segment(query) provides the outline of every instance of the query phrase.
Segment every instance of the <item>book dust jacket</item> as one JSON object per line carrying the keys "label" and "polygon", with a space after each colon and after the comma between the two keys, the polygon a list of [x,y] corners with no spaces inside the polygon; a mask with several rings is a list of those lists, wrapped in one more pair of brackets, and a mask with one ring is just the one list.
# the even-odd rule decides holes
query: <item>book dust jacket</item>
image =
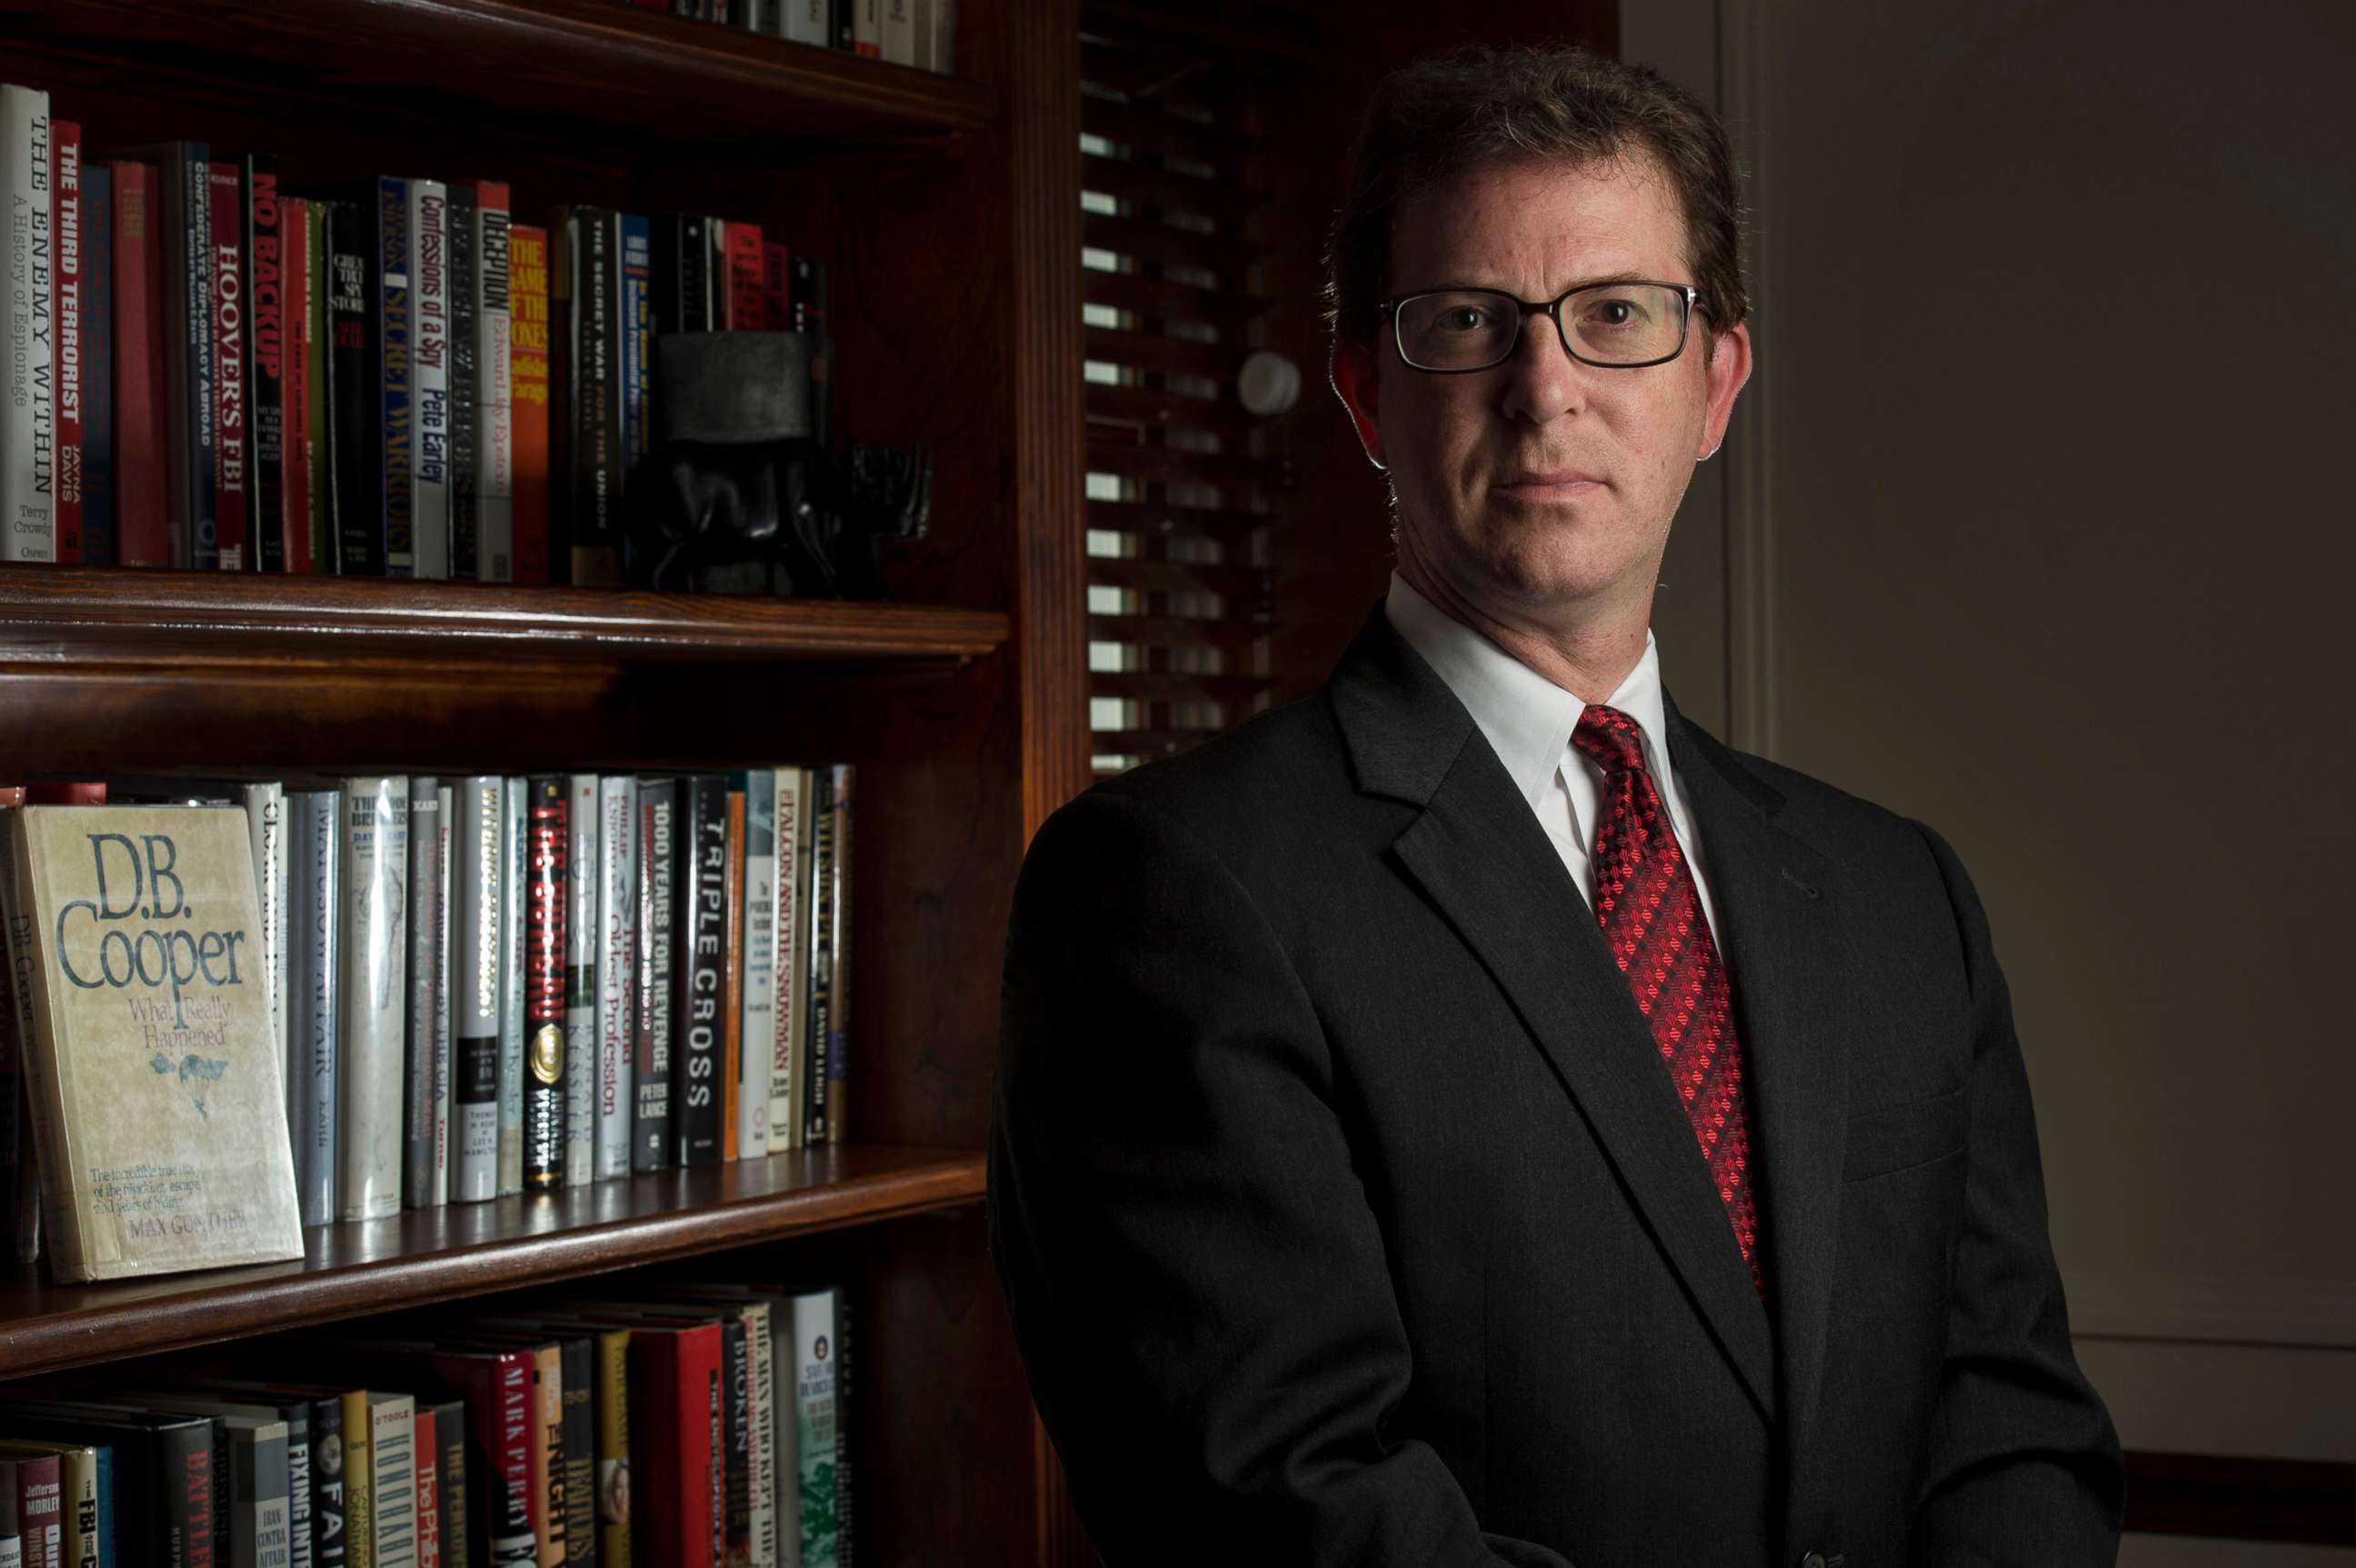
{"label": "book dust jacket", "polygon": [[19,987],[47,1220],[61,1283],[302,1257],[303,1249],[270,1008],[247,822],[241,810],[117,807],[25,807],[10,813],[0,843],[0,887],[6,888],[6,953]]}

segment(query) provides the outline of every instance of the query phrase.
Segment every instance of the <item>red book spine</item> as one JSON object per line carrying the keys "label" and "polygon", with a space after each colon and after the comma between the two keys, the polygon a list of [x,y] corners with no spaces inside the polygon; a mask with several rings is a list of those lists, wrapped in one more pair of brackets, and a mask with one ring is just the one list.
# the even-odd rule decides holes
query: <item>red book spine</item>
{"label": "red book spine", "polygon": [[737,330],[761,330],[772,324],[766,308],[765,249],[761,230],[757,225],[730,221],[724,231],[728,251],[727,328]]}
{"label": "red book spine", "polygon": [[280,495],[285,572],[295,575],[312,574],[311,503],[314,456],[310,413],[311,302],[315,289],[308,203],[297,199],[280,199],[279,240],[284,277],[280,361],[283,430]]}
{"label": "red book spine", "polygon": [[57,121],[52,124],[52,234],[55,242],[54,299],[50,317],[55,328],[56,446],[55,458],[55,560],[78,564],[82,558],[83,369],[81,352],[81,127],[74,122]]}
{"label": "red book spine", "polygon": [[630,1403],[634,1515],[642,1508],[648,1561],[682,1568],[722,1568],[725,1562],[726,1511],[723,1465],[725,1385],[722,1374],[722,1329],[716,1323],[673,1329],[633,1321],[629,1350],[633,1388],[646,1390],[646,1398]]}
{"label": "red book spine", "polygon": [[63,1558],[63,1526],[61,1460],[54,1455],[36,1458],[27,1457],[16,1460],[17,1519],[22,1539],[21,1568],[61,1568]]}
{"label": "red book spine", "polygon": [[211,326],[214,338],[215,490],[220,564],[222,570],[246,570],[253,564],[248,541],[248,456],[250,449],[244,380],[244,283],[242,264],[243,207],[240,172],[235,164],[216,161],[210,165],[211,200],[209,206],[213,248]]}
{"label": "red book spine", "polygon": [[791,325],[790,291],[791,263],[788,248],[781,242],[765,242],[762,246],[761,283],[764,323],[768,328],[783,330]]}
{"label": "red book spine", "polygon": [[468,1535],[481,1550],[471,1552],[472,1562],[492,1568],[536,1561],[539,1519],[531,1487],[531,1437],[534,1402],[532,1355],[527,1350],[450,1353],[435,1356],[435,1371],[465,1400],[476,1443],[469,1455],[480,1453],[488,1466],[480,1486],[469,1485]]}
{"label": "red book spine", "polygon": [[565,1037],[567,1009],[567,890],[568,782],[565,775],[531,776],[526,788],[529,815],[526,909],[525,980],[524,1186],[527,1191],[554,1191],[564,1186],[566,1155]]}
{"label": "red book spine", "polygon": [[441,1450],[433,1410],[421,1407],[414,1412],[414,1433],[412,1441],[416,1568],[441,1568],[444,1559],[440,1532],[441,1488],[439,1463]]}
{"label": "red book spine", "polygon": [[135,162],[112,162],[114,209],[112,230],[115,317],[113,333],[118,563],[126,565],[163,566],[170,564],[169,480],[166,472],[166,437],[162,417],[165,392],[163,274],[155,166]]}
{"label": "red book spine", "polygon": [[549,241],[545,229],[515,223],[510,229],[510,376],[512,467],[511,512],[513,582],[545,585],[550,580],[550,434],[551,360]]}

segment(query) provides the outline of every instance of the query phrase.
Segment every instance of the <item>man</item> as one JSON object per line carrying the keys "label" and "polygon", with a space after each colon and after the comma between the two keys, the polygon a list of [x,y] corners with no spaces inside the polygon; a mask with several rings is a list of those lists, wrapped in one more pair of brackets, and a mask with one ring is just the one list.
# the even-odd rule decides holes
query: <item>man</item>
{"label": "man", "polygon": [[1044,826],[1026,862],[1011,921],[991,1170],[994,1249],[1038,1404],[1107,1563],[1867,1568],[1910,1563],[2064,1568],[2115,1561],[2123,1475],[2109,1416],[2075,1366],[2046,1219],[2029,1088],[1982,907],[1951,849],[1933,830],[1718,742],[1682,718],[1660,683],[1648,612],[1669,524],[1696,462],[1716,452],[1751,366],[1729,149],[1705,112],[1653,74],[1569,51],[1458,56],[1394,76],[1374,102],[1333,249],[1333,384],[1394,492],[1398,568],[1390,590],[1323,693],[1092,790]]}

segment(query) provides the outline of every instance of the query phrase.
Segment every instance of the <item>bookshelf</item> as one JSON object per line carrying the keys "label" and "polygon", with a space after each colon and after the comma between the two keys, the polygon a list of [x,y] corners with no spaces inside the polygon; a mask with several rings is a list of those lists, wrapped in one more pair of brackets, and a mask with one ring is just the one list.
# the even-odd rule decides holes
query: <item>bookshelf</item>
{"label": "bookshelf", "polygon": [[835,1277],[852,1287],[859,1349],[853,1413],[860,1552],[878,1562],[1026,1564],[1086,1561],[1068,1528],[986,1252],[982,1162],[1005,908],[1030,831],[1087,781],[1078,249],[1078,23],[1074,0],[959,0],[958,73],[941,77],[767,39],[605,0],[0,0],[0,79],[44,86],[94,153],[182,135],[277,153],[286,187],[385,170],[507,178],[525,221],[569,201],[743,217],[830,263],[836,435],[934,448],[932,536],[887,564],[895,600],[883,606],[687,597],[626,592],[55,567],[0,567],[0,752],[27,779],[137,771],[303,777],[372,770],[674,769],[772,758],[850,761],[861,768],[852,937],[851,1143],[822,1150],[312,1230],[303,1262],[84,1287],[0,1279],[0,1401],[13,1379],[158,1357],[128,1370],[165,1372],[204,1347],[412,1305],[634,1269],[691,1270],[704,1278]]}

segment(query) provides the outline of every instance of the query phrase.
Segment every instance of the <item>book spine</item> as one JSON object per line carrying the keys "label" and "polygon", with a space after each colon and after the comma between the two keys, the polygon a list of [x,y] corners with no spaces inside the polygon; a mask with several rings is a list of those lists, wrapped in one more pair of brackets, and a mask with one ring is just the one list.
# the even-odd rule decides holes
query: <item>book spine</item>
{"label": "book spine", "polygon": [[388,1218],[401,1209],[402,1080],[407,909],[402,886],[408,854],[408,789],[406,778],[370,776],[346,781],[342,852],[345,902],[342,987],[338,1215],[347,1221]]}
{"label": "book spine", "polygon": [[15,1461],[15,1497],[25,1568],[59,1568],[62,1549],[63,1520],[61,1464],[57,1455],[21,1458]]}
{"label": "book spine", "polygon": [[775,1432],[776,1373],[771,1330],[771,1305],[766,1302],[755,1302],[738,1308],[749,1362],[747,1411],[749,1560],[752,1568],[779,1568]]}
{"label": "book spine", "polygon": [[509,225],[510,372],[510,434],[512,458],[509,507],[514,582],[543,585],[551,580],[551,434],[550,403],[551,298],[547,231],[534,225]]}
{"label": "book spine", "polygon": [[85,163],[82,168],[81,237],[80,360],[83,383],[81,483],[83,499],[82,560],[89,564],[117,564],[119,516],[115,416],[114,316],[115,312],[113,172],[110,165]]}
{"label": "book spine", "polygon": [[119,160],[109,166],[114,187],[114,419],[117,522],[116,557],[121,564],[159,566],[172,564],[171,488],[165,414],[165,276],[157,168],[148,164]]}
{"label": "book spine", "polygon": [[314,1486],[311,1466],[312,1448],[307,1408],[298,1403],[282,1408],[282,1414],[288,1423],[287,1457],[287,1552],[284,1561],[286,1568],[313,1568],[316,1559],[312,1523]]}
{"label": "book spine", "polygon": [[829,1043],[826,1065],[827,1092],[825,1108],[828,1143],[848,1142],[846,1090],[850,1061],[848,1045],[851,1016],[851,918],[852,822],[855,775],[852,765],[839,764],[832,766],[830,805],[833,832],[828,888],[830,908],[830,994]]}
{"label": "book spine", "polygon": [[561,1348],[551,1344],[534,1348],[532,1479],[532,1496],[540,1563],[566,1563],[567,1520],[564,1504],[563,1426]]}
{"label": "book spine", "polygon": [[311,1530],[314,1568],[348,1568],[348,1525],[346,1475],[348,1455],[343,1440],[343,1403],[338,1396],[310,1400],[307,1406],[314,1458],[312,1466]]}
{"label": "book spine", "polygon": [[[508,186],[485,181],[477,187],[477,291],[478,470],[477,576],[486,581],[509,582],[515,575],[513,512],[517,459],[514,407],[513,259]],[[545,288],[543,254],[541,300],[542,420],[541,427],[543,486],[545,470]]]}
{"label": "book spine", "polygon": [[760,768],[744,772],[744,823],[741,912],[743,973],[739,1032],[741,1043],[737,1102],[737,1141],[739,1158],[763,1157],[769,1152],[771,1073],[773,1059],[776,956],[776,776],[773,769]]}
{"label": "book spine", "polygon": [[648,1562],[676,1568],[724,1568],[725,1482],[723,1464],[725,1400],[718,1326],[672,1331],[633,1331],[631,1337],[632,1388],[647,1396],[631,1403],[633,1469],[643,1457],[647,1472],[642,1486],[633,1477],[634,1513],[643,1502],[645,1521],[636,1539]]}
{"label": "book spine", "polygon": [[230,1516],[227,1534],[230,1562],[238,1568],[284,1568],[289,1557],[287,1440],[282,1425],[270,1436],[258,1425],[239,1424],[229,1428]]}
{"label": "book spine", "polygon": [[599,1568],[632,1568],[631,1515],[626,1503],[630,1421],[629,1334],[625,1328],[601,1331],[595,1340],[595,1448],[596,1545]]}
{"label": "book spine", "polygon": [[809,977],[809,1026],[805,1067],[804,1140],[807,1146],[819,1146],[827,1141],[827,1101],[831,1034],[833,914],[832,898],[835,823],[833,814],[831,769],[820,768],[813,773],[816,788],[811,801],[813,837],[809,861],[811,930]]}
{"label": "book spine", "polygon": [[162,206],[166,265],[167,409],[172,467],[173,564],[202,570],[219,568],[216,510],[210,310],[209,147],[203,144],[179,142],[164,149],[170,160],[162,168]]}
{"label": "book spine", "polygon": [[292,575],[308,575],[316,569],[310,528],[316,432],[311,416],[311,379],[313,299],[316,285],[310,204],[299,199],[280,197],[276,201],[279,283],[276,398],[280,422],[277,533],[282,557],[281,569]]}
{"label": "book spine", "polygon": [[294,930],[291,947],[290,1092],[299,1208],[305,1226],[326,1224],[336,1219],[342,992],[343,864],[340,851],[342,795],[338,789],[306,792],[297,797],[291,910]]}
{"label": "book spine", "polygon": [[595,1341],[588,1337],[573,1337],[562,1341],[562,1392],[566,1563],[569,1568],[596,1568],[600,1558],[595,1487],[597,1462]]}
{"label": "book spine", "polygon": [[255,566],[266,572],[288,570],[285,490],[285,360],[290,290],[287,272],[284,205],[278,191],[274,158],[250,154],[243,163],[244,250],[248,267],[251,324],[245,360],[252,438],[252,506],[251,533]]}
{"label": "book spine", "polygon": [[852,10],[851,47],[854,53],[865,58],[881,59],[883,51],[883,34],[882,0],[851,0]]}
{"label": "book spine", "polygon": [[908,66],[916,64],[916,48],[914,0],[882,0],[881,56],[887,62]]}
{"label": "book spine", "polygon": [[243,252],[245,217],[241,170],[231,162],[209,164],[209,263],[212,411],[216,541],[221,570],[247,571],[253,564],[248,543],[250,503],[249,424],[246,398],[246,305]]}
{"label": "book spine", "polygon": [[434,1133],[428,1182],[430,1207],[444,1207],[452,1199],[455,1064],[455,1014],[461,982],[455,970],[457,917],[454,897],[462,878],[455,858],[463,843],[456,829],[456,804],[461,787],[444,783],[436,790],[439,880],[436,899],[438,918],[432,938],[437,950],[431,1077]]}
{"label": "book spine", "polygon": [[800,912],[806,884],[804,846],[809,839],[807,768],[781,767],[774,774],[775,821],[773,833],[776,862],[773,881],[776,900],[772,945],[774,983],[772,1002],[768,1086],[771,1147],[781,1150],[802,1146],[799,1074],[807,990],[801,956],[808,926]]}
{"label": "book spine", "polygon": [[529,834],[525,992],[528,1078],[525,1087],[523,1181],[527,1192],[549,1192],[565,1185],[570,1115],[566,1079],[569,1057],[566,960],[571,932],[569,891],[574,872],[568,851],[569,804],[564,776],[533,776],[528,786]]}
{"label": "book spine", "polygon": [[769,326],[766,311],[765,244],[760,226],[744,222],[731,222],[726,229],[727,257],[727,328],[732,330],[764,330]]}
{"label": "book spine", "polygon": [[330,312],[335,285],[332,271],[328,203],[305,202],[308,274],[307,414],[310,435],[307,454],[311,573],[332,574],[340,568],[334,463],[336,431],[332,404],[334,329]]}
{"label": "book spine", "polygon": [[845,1290],[838,1286],[833,1292],[835,1305],[835,1473],[836,1568],[853,1568],[856,1512],[853,1497],[852,1452],[856,1406],[853,1385],[856,1373],[854,1314]]}
{"label": "book spine", "polygon": [[688,217],[680,220],[679,272],[680,285],[680,331],[703,331],[712,329],[709,219]]}
{"label": "book spine", "polygon": [[442,829],[440,780],[431,775],[409,779],[408,951],[402,1117],[403,1136],[402,1203],[408,1208],[434,1208],[439,1196],[434,1187],[434,1149],[440,1138],[435,1085],[436,1002],[443,991],[441,977],[444,836]]}
{"label": "book spine", "polygon": [[405,579],[415,574],[415,413],[414,308],[410,246],[409,180],[382,176],[376,181],[377,307],[380,429],[380,527],[383,544],[383,575]]}
{"label": "book spine", "polygon": [[347,1568],[375,1568],[375,1468],[372,1456],[374,1422],[367,1391],[355,1391],[343,1395],[343,1458],[346,1480],[344,1500],[347,1527],[346,1555]]}
{"label": "book spine", "polygon": [[283,783],[250,783],[241,787],[241,803],[247,818],[257,889],[259,970],[268,1001],[280,1080],[291,1099],[294,1083],[291,1055],[290,884],[287,804]]}
{"label": "book spine", "polygon": [[643,1173],[665,1168],[669,1159],[669,1082],[672,1039],[672,965],[675,953],[673,896],[677,833],[676,779],[641,781],[638,850],[638,929],[637,948],[640,961],[634,1066],[633,1169]]}
{"label": "book spine", "polygon": [[599,1179],[628,1176],[632,1168],[633,1062],[637,1006],[637,780],[628,775],[600,779],[599,914],[594,934],[598,946],[598,1054],[595,1090],[595,1176]]}
{"label": "book spine", "polygon": [[598,927],[602,882],[599,861],[599,843],[602,822],[598,779],[594,774],[574,774],[566,781],[573,814],[568,850],[571,875],[568,940],[564,956],[567,1135],[563,1164],[565,1186],[586,1186],[595,1176],[597,1141],[597,1082],[600,1058],[598,1005],[601,944]]}
{"label": "book spine", "polygon": [[569,581],[579,585],[618,585],[620,579],[619,478],[620,471],[619,281],[616,215],[603,209],[573,208],[564,230],[571,330],[568,344],[566,463]]}
{"label": "book spine", "polygon": [[442,1568],[444,1561],[441,1532],[442,1513],[440,1449],[436,1437],[437,1416],[431,1407],[414,1411],[412,1431],[416,1568]]}
{"label": "book spine", "polygon": [[383,423],[378,360],[380,349],[375,280],[374,210],[353,201],[325,203],[328,248],[326,277],[328,367],[327,445],[330,462],[335,571],[343,575],[379,576],[385,573],[384,514],[379,478]]}
{"label": "book spine", "polygon": [[726,916],[725,866],[727,849],[726,790],[722,778],[698,775],[680,780],[680,841],[674,896],[678,902],[678,939],[673,973],[674,1012],[671,1104],[674,1165],[718,1163],[722,1156],[719,1072],[725,1042],[722,1015]]}
{"label": "book spine", "polygon": [[830,44],[828,0],[783,0],[785,36],[787,39],[824,48]]}
{"label": "book spine", "polygon": [[727,797],[728,835],[723,866],[724,912],[723,957],[721,1082],[723,1160],[732,1161],[739,1157],[739,1108],[743,1081],[743,1031],[745,797],[742,789],[731,789]]}
{"label": "book spine", "polygon": [[730,1564],[749,1563],[752,1534],[751,1466],[752,1359],[751,1337],[744,1322],[733,1314],[721,1324],[725,1401],[723,1416],[725,1514],[725,1562]]}
{"label": "book spine", "polygon": [[527,1075],[524,997],[529,924],[525,908],[528,850],[527,816],[528,780],[512,775],[503,779],[502,907],[512,913],[501,931],[498,1039],[498,1191],[502,1197],[522,1192],[522,1112]]}
{"label": "book spine", "polygon": [[653,446],[653,329],[648,222],[644,216],[624,215],[618,219],[620,285],[619,311],[620,385],[622,423],[620,473],[626,487],[627,471]]}
{"label": "book spine", "polygon": [[5,227],[6,308],[5,396],[0,398],[0,562],[48,562],[57,559],[55,504],[55,399],[52,300],[54,253],[50,100],[44,91],[0,85],[0,181],[12,216]]}
{"label": "book spine", "polygon": [[533,1406],[531,1355],[524,1350],[495,1352],[437,1355],[434,1367],[453,1391],[462,1395],[473,1439],[467,1452],[473,1472],[466,1538],[473,1562],[489,1568],[536,1568],[538,1547],[530,1505],[530,1457]]}
{"label": "book spine", "polygon": [[373,1393],[369,1396],[372,1429],[369,1453],[373,1466],[372,1487],[375,1568],[416,1568],[413,1399],[411,1395]]}
{"label": "book spine", "polygon": [[418,178],[407,182],[409,256],[412,460],[411,525],[413,575],[420,579],[445,580],[451,575],[450,499],[450,319],[447,190],[443,181]]}
{"label": "book spine", "polygon": [[22,1523],[19,1518],[16,1480],[17,1460],[0,1458],[0,1568],[23,1568],[25,1561]]}
{"label": "book spine", "polygon": [[943,74],[956,74],[955,53],[957,0],[930,0],[932,14],[930,26],[929,69]]}
{"label": "book spine", "polygon": [[824,263],[806,255],[792,257],[792,329],[809,335],[809,404],[812,437],[823,447],[829,444],[831,338],[829,319],[827,274]]}
{"label": "book spine", "polygon": [[839,1341],[834,1291],[819,1291],[792,1298],[796,1347],[797,1441],[801,1503],[798,1519],[802,1568],[840,1568],[840,1534],[836,1488],[838,1412],[834,1350]]}
{"label": "book spine", "polygon": [[444,1568],[473,1568],[470,1531],[467,1405],[463,1400],[449,1400],[433,1406],[434,1439],[439,1452],[437,1466],[440,1479],[438,1532]]}
{"label": "book spine", "polygon": [[791,261],[788,247],[774,242],[764,242],[762,257],[762,290],[764,320],[769,329],[785,330],[791,323]]}
{"label": "book spine", "polygon": [[453,578],[476,579],[480,557],[479,337],[477,328],[479,231],[474,188],[461,182],[447,188],[448,324],[447,397],[449,434],[449,574]]}
{"label": "book spine", "polygon": [[52,125],[54,274],[54,392],[56,406],[53,501],[55,561],[75,564],[84,560],[85,498],[85,408],[87,379],[84,360],[84,194],[81,169],[81,127],[73,122],[57,121]]}
{"label": "book spine", "polygon": [[454,1197],[462,1202],[485,1201],[497,1195],[499,1155],[498,1097],[500,966],[506,913],[503,875],[503,780],[496,776],[474,776],[461,786],[455,829],[457,873],[454,943],[457,989],[453,1012],[455,1022],[456,1145]]}

